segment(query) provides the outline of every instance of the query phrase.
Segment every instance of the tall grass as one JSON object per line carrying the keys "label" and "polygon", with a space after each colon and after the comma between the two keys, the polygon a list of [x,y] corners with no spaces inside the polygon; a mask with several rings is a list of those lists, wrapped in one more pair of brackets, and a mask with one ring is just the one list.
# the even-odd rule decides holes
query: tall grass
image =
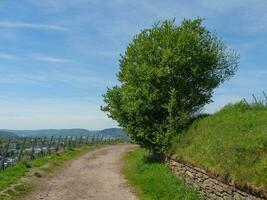
{"label": "tall grass", "polygon": [[257,188],[267,190],[267,108],[262,103],[247,105],[242,102],[234,104],[230,104],[226,106],[221,110],[213,115],[195,121],[188,130],[178,135],[173,141],[172,152],[176,154],[181,158],[195,165],[205,168],[214,173],[234,180],[241,184],[249,185]]}
{"label": "tall grass", "polygon": [[135,190],[139,196],[140,200],[199,200],[200,198],[194,190],[185,185],[182,179],[175,177],[170,170],[165,164],[161,163],[154,162],[148,157],[148,152],[142,149],[138,149],[127,153],[124,158],[125,163],[123,172],[131,185]]}

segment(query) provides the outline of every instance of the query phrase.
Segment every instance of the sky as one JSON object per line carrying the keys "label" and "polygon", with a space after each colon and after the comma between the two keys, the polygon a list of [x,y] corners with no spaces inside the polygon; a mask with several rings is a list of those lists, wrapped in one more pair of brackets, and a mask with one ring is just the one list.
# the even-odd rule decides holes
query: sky
{"label": "sky", "polygon": [[215,90],[212,103],[204,108],[205,112],[213,113],[228,103],[235,102],[245,98],[249,101],[253,101],[251,95],[255,94],[257,98],[263,99],[262,91],[267,90],[267,0],[262,0],[122,0],[0,0],[0,129],[33,129],[56,128],[84,128],[92,130],[107,128],[117,126],[116,122],[110,119],[99,109],[102,102],[102,94],[105,93],[107,87],[111,87],[117,84],[116,74],[119,69],[119,59],[134,36],[142,29],[151,27],[154,23],[162,20],[176,18],[177,25],[185,18],[205,18],[204,25],[222,39],[228,47],[234,49],[240,56],[240,61],[237,73],[234,77]]}

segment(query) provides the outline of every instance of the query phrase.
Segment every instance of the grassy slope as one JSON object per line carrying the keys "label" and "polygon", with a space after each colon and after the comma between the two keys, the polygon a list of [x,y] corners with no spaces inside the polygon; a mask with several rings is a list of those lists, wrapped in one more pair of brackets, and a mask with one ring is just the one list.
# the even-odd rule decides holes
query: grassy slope
{"label": "grassy slope", "polygon": [[[81,155],[85,153],[89,150],[91,150],[97,147],[96,145],[90,145],[77,149],[72,149],[66,150],[62,152],[39,158],[39,159],[31,161],[23,161],[16,165],[5,170],[0,172],[0,192],[7,188],[11,185],[19,182],[22,177],[28,176],[28,171],[29,173],[30,168],[34,168],[40,171],[33,174],[35,176],[40,178],[43,174],[52,172],[59,167],[64,163],[64,161],[70,160]],[[10,200],[14,199],[18,196],[22,195],[26,192],[32,189],[32,185],[23,183],[18,185],[12,190],[8,190],[5,194],[0,196],[0,200]]]}
{"label": "grassy slope", "polygon": [[184,182],[172,174],[170,170],[166,165],[150,161],[148,157],[148,153],[142,149],[138,149],[133,151],[128,152],[124,157],[125,164],[124,167],[123,172],[125,176],[129,182],[134,188],[138,195],[141,200],[158,200],[156,199],[165,200],[196,200],[201,199],[197,196],[196,192],[184,184]]}
{"label": "grassy slope", "polygon": [[208,117],[195,121],[186,133],[176,137],[173,143],[172,151],[183,159],[198,166],[205,168],[216,174],[222,175],[225,177],[229,177],[241,184],[246,184],[257,188],[267,190],[267,108],[261,105],[253,105],[250,109],[243,103],[238,103],[233,105],[228,105],[218,112]]}

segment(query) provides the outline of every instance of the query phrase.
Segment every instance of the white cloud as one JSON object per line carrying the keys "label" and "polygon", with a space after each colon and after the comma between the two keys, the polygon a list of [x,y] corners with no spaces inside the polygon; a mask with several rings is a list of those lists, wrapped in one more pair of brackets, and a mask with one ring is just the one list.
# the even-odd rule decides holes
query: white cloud
{"label": "white cloud", "polygon": [[0,23],[0,27],[5,28],[21,28],[38,29],[48,30],[57,31],[67,31],[68,29],[62,26],[49,24],[43,24],[31,23],[19,22],[3,21],[1,22]]}
{"label": "white cloud", "polygon": [[74,62],[73,60],[69,59],[55,57],[45,56],[35,56],[34,58],[37,60],[42,61],[56,63],[67,63]]}
{"label": "white cloud", "polygon": [[[0,83],[14,83],[40,85],[58,84],[73,88],[86,89],[81,91],[92,91],[87,88],[94,86],[103,87],[113,83],[104,77],[111,77],[104,72],[104,68],[97,70],[98,64],[113,67],[118,64],[113,62],[124,50],[133,35],[138,33],[143,28],[150,27],[155,21],[175,17],[178,24],[184,18],[194,18],[198,16],[206,18],[205,24],[210,30],[217,29],[218,35],[226,39],[231,47],[238,50],[242,59],[240,71],[244,72],[258,65],[250,58],[256,55],[254,50],[260,49],[264,52],[265,37],[267,28],[267,17],[266,13],[267,5],[266,0],[221,0],[217,1],[211,0],[195,0],[194,2],[170,0],[162,1],[155,1],[151,0],[137,1],[113,0],[109,1],[83,0],[68,1],[63,0],[26,0],[33,11],[37,11],[44,21],[40,24],[20,22],[0,21],[0,27],[5,27],[0,37],[8,39],[13,34],[14,41],[18,44],[24,39],[23,34],[17,34],[16,28],[40,29],[44,30],[61,31],[72,30],[64,39],[64,45],[61,47],[73,52],[73,58],[78,55],[77,62],[68,58],[60,58],[61,52],[57,55],[48,54],[52,52],[41,52],[41,54],[26,56],[20,56],[5,54],[0,54],[0,59],[23,59],[40,61],[40,70],[36,69],[24,74],[1,74]],[[61,118],[65,120],[65,124],[76,127],[81,121],[85,127],[87,123],[100,124],[99,120],[105,123],[107,119],[90,111],[90,116],[95,116],[96,120],[84,114],[69,110],[75,103],[80,104],[78,101],[65,107],[68,112],[64,114],[59,105],[47,105],[48,112],[44,115],[44,108],[26,106],[26,110],[12,111],[15,116],[9,116],[9,120],[0,119],[0,123],[12,126],[13,119],[16,127],[30,126],[39,128],[45,126],[44,120],[53,127],[65,126]],[[242,74],[238,74],[223,86],[216,90],[213,103],[206,107],[206,112],[213,112],[230,102],[238,101],[244,97],[249,99],[252,93],[258,91],[260,92],[266,88],[266,71],[259,72],[255,70]],[[101,73],[101,75],[88,72],[77,72],[83,67],[78,65],[86,63],[94,63],[95,67],[90,68]],[[93,90],[90,95],[101,96]],[[81,109],[87,108],[86,104],[81,104]],[[57,38],[53,38],[50,44],[53,45]],[[33,38],[35,43],[35,39],[39,39],[41,44],[43,38]],[[20,120],[16,115],[23,113]],[[74,62],[77,66],[67,65]],[[40,71],[44,69],[49,67],[48,71]],[[59,70],[51,71],[52,67]],[[62,96],[62,102],[67,101]],[[85,94],[78,94],[79,98]],[[1,116],[5,115],[0,111]],[[15,92],[10,89],[10,93]],[[24,116],[23,112],[28,113]],[[42,113],[39,117],[38,112]],[[17,96],[13,95],[15,100]],[[263,60],[262,69],[264,64]]]}
{"label": "white cloud", "polygon": [[17,59],[20,57],[13,55],[4,53],[0,53],[0,58],[11,60]]}
{"label": "white cloud", "polygon": [[115,82],[111,80],[108,80],[103,77],[98,76],[94,73],[83,70],[79,71],[71,71],[63,70],[65,71],[59,70],[50,70],[46,72],[31,73],[19,72],[19,71],[7,74],[1,73],[1,77],[0,82],[2,84],[20,84],[24,85],[33,84],[44,84],[51,83],[55,84],[59,83],[63,83],[72,87],[77,88],[87,89],[91,87],[98,87],[105,88],[109,86],[115,85]]}
{"label": "white cloud", "polygon": [[207,19],[210,20],[216,19],[220,23],[217,23],[217,27],[219,27],[222,29],[227,29],[237,33],[253,34],[261,32],[266,31],[267,20],[267,16],[266,12],[267,6],[266,0],[221,0],[217,1],[211,0],[201,0],[199,2],[202,8],[202,10],[206,10],[206,13],[212,13],[213,17]]}
{"label": "white cloud", "polygon": [[55,57],[44,55],[38,55],[34,54],[27,56],[24,55],[20,56],[12,54],[4,53],[0,53],[0,58],[11,60],[17,59],[30,60],[34,59],[40,61],[55,63],[67,63],[76,62],[73,60],[65,58]]}

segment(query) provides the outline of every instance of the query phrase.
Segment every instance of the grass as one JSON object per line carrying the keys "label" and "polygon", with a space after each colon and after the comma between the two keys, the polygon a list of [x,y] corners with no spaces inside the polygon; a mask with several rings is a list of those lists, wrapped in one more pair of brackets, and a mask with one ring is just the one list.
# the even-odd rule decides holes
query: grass
{"label": "grass", "polygon": [[147,151],[142,149],[138,149],[133,151],[128,152],[124,157],[125,162],[123,172],[125,176],[130,184],[134,189],[141,200],[199,200],[200,198],[194,190],[185,185],[182,179],[175,177],[170,170],[165,164],[161,163],[154,162],[150,160]]}
{"label": "grass", "polygon": [[172,152],[178,155],[178,157],[200,167],[204,168],[215,174],[220,175],[226,179],[231,179],[242,185],[247,185],[265,191],[267,190],[267,108],[261,104],[254,104],[249,107],[245,104],[241,102],[234,104],[230,104],[226,106],[218,112],[210,116],[195,121],[188,130],[183,133],[178,135],[173,141]]}
{"label": "grass", "polygon": [[30,183],[18,183],[20,179],[24,177],[29,176],[27,172],[29,172],[33,167],[39,171],[33,172],[33,176],[40,178],[45,174],[53,172],[57,169],[60,168],[65,161],[70,160],[83,154],[89,150],[94,149],[102,145],[90,145],[75,149],[70,149],[47,156],[41,157],[38,159],[30,161],[26,160],[22,161],[16,165],[5,170],[0,172],[0,191],[2,191],[14,184],[15,184],[18,184],[12,189],[8,189],[4,194],[0,196],[0,200],[12,200],[19,196],[23,195],[29,191],[33,189],[33,185]]}

